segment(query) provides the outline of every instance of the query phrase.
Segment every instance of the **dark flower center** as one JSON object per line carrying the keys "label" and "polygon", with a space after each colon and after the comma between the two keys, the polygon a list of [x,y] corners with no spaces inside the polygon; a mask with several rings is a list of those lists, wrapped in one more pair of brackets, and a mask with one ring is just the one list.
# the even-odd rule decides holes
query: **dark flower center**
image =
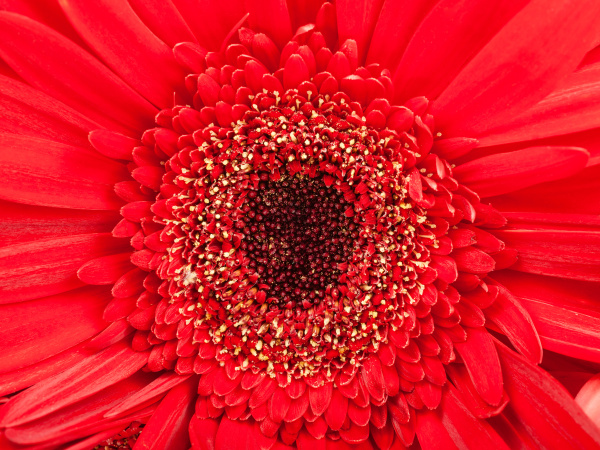
{"label": "dark flower center", "polygon": [[297,176],[277,181],[261,181],[258,190],[249,192],[248,197],[242,208],[246,215],[246,219],[241,219],[234,225],[245,234],[239,247],[250,260],[249,267],[260,275],[259,283],[265,284],[266,302],[276,303],[290,310],[297,305],[303,308],[309,307],[337,287],[340,272],[338,265],[348,260],[358,234],[356,225],[343,212],[352,205],[345,201],[341,192],[326,186],[321,179]]}

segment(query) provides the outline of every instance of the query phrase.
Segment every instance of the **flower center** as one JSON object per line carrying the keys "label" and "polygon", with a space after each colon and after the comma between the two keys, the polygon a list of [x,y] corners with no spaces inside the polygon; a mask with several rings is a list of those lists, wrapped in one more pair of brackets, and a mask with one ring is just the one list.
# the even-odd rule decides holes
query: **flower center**
{"label": "flower center", "polygon": [[321,179],[297,176],[277,181],[261,181],[257,191],[250,191],[242,209],[246,214],[246,219],[242,218],[234,225],[245,234],[239,247],[249,260],[249,267],[259,275],[259,282],[265,285],[266,301],[292,309],[297,305],[305,309],[324,297],[326,293],[337,287],[340,271],[337,266],[348,260],[358,234],[355,224],[343,212],[352,205],[345,201],[341,192],[326,186]]}
{"label": "flower center", "polygon": [[429,266],[428,244],[434,241],[423,208],[410,203],[405,167],[407,139],[387,130],[376,131],[355,115],[342,93],[327,102],[320,95],[310,100],[291,89],[283,99],[276,93],[260,93],[253,98],[252,107],[231,127],[208,127],[193,135],[197,148],[179,151],[165,164],[167,185],[160,189],[172,218],[166,221],[163,234],[173,241],[158,272],[168,283],[173,300],[185,302],[181,310],[184,319],[196,329],[195,341],[208,346],[207,352],[239,359],[239,366],[304,377],[355,363],[378,348],[386,339],[388,325],[399,330],[406,317],[406,305],[414,302],[410,290],[423,291],[417,277]]}

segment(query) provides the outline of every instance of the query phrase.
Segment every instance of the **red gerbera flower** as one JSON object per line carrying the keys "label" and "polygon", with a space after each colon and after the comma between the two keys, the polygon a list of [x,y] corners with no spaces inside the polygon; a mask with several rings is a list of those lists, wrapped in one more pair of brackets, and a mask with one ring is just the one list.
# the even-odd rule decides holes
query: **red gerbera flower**
{"label": "red gerbera flower", "polygon": [[600,3],[594,0],[438,1],[263,1],[17,0],[4,2],[0,14],[0,110],[1,236],[0,361],[0,448],[94,448],[213,449],[596,448],[600,445],[598,377],[600,358],[599,260],[600,249],[598,128]]}

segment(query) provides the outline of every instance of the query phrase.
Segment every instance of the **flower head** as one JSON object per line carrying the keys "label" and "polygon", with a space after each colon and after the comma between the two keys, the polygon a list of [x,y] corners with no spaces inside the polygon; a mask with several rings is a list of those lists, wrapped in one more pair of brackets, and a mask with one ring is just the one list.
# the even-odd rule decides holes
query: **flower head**
{"label": "flower head", "polygon": [[283,2],[153,2],[106,0],[93,3],[61,0],[38,16],[33,1],[0,13],[0,55],[6,63],[0,107],[0,171],[7,181],[0,187],[7,232],[0,253],[3,292],[0,339],[7,349],[0,368],[0,394],[8,396],[0,411],[0,442],[11,448],[190,448],[428,448],[597,447],[600,442],[597,385],[598,353],[598,222],[595,100],[599,71],[595,49],[600,6],[593,1],[469,2]]}

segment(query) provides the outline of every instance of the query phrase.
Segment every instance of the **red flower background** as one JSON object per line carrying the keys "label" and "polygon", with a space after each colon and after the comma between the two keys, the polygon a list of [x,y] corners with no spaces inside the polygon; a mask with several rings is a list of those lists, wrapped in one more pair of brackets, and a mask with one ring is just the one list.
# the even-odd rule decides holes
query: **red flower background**
{"label": "red flower background", "polygon": [[600,309],[598,305],[600,238],[599,197],[600,4],[594,0],[406,0],[402,1],[196,0],[5,0],[0,2],[0,274],[0,448],[94,448],[215,449],[596,448],[600,445]]}

